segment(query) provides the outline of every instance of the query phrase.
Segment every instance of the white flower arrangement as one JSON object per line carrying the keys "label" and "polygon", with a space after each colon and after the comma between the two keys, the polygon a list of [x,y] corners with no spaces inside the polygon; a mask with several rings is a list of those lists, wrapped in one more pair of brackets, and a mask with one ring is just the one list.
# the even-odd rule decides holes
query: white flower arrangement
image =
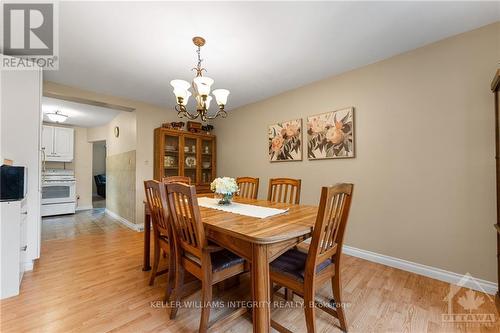
{"label": "white flower arrangement", "polygon": [[226,177],[219,177],[214,180],[211,184],[211,190],[217,194],[227,195],[231,195],[237,193],[239,190],[238,186],[235,179],[234,178]]}

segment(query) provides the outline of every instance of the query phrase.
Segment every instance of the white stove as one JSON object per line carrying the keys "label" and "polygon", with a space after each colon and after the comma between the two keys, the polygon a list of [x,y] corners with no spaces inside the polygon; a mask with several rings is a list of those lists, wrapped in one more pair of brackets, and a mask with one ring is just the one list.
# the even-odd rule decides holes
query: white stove
{"label": "white stove", "polygon": [[42,174],[42,198],[41,202],[42,204],[41,208],[42,216],[69,214],[75,213],[76,207],[76,182],[74,174],[74,170],[56,169],[47,169]]}

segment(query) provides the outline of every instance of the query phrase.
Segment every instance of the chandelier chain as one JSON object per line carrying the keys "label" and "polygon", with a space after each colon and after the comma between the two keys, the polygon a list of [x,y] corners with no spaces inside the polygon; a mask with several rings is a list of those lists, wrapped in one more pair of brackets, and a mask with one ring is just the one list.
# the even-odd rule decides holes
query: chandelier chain
{"label": "chandelier chain", "polygon": [[191,69],[196,71],[196,77],[198,77],[202,76],[202,72],[205,71],[206,73],[206,69],[201,67],[203,59],[201,57],[201,46],[198,46],[197,49],[197,55],[198,59],[197,66]]}

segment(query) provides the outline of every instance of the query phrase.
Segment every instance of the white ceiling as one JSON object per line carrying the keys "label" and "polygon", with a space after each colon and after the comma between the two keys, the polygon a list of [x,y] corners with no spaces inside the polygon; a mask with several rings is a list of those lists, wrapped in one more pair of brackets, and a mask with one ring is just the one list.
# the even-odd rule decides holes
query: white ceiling
{"label": "white ceiling", "polygon": [[73,125],[79,127],[95,127],[102,126],[108,123],[122,111],[101,107],[78,103],[52,98],[46,97],[42,97],[42,111],[44,115],[43,121],[47,122],[51,122],[45,114],[59,111],[63,114],[68,116],[67,120],[62,124],[69,125]]}
{"label": "white ceiling", "polygon": [[169,83],[174,78],[190,80],[194,73],[189,70],[196,64],[195,48],[191,41],[192,36],[201,35],[207,39],[207,44],[202,49],[202,57],[209,76],[215,79],[214,87],[231,89],[227,109],[251,103],[293,88],[387,58],[432,42],[500,20],[500,2],[253,2],[204,2],[200,3],[136,2],[59,2],[59,38],[60,58],[59,71],[46,71],[45,79],[104,93],[140,100],[163,106],[173,106],[175,102]]}

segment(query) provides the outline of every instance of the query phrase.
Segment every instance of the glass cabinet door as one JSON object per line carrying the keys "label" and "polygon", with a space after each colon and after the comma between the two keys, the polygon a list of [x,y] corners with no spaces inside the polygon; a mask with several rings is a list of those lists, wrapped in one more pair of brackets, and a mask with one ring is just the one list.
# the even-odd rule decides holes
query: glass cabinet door
{"label": "glass cabinet door", "polygon": [[210,184],[213,180],[214,162],[213,157],[214,159],[213,152],[213,140],[209,139],[202,139],[201,142],[201,184]]}
{"label": "glass cabinet door", "polygon": [[179,137],[175,136],[165,135],[164,138],[164,174],[163,172],[164,177],[176,176],[180,176],[179,169]]}
{"label": "glass cabinet door", "polygon": [[196,174],[198,162],[197,157],[197,139],[189,136],[185,136],[184,139],[183,166],[184,172],[184,176],[189,177],[193,185],[197,183]]}

